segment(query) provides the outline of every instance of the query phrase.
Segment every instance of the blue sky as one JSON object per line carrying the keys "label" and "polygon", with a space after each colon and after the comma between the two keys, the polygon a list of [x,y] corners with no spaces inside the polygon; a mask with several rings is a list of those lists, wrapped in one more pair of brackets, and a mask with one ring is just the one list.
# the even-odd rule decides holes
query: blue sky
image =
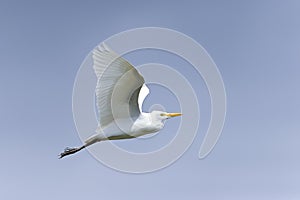
{"label": "blue sky", "polygon": [[[111,1],[107,2],[95,1],[0,1],[0,89],[1,93],[0,104],[1,165],[0,176],[1,199],[121,199],[155,199],[159,198],[188,199],[300,199],[300,166],[299,155],[300,145],[299,126],[300,96],[299,92],[300,60],[300,3],[296,1],[192,1],[181,3],[171,1],[123,2]],[[75,128],[72,113],[72,90],[77,71],[85,56],[99,43],[114,34],[128,29],[146,26],[157,26],[169,28],[182,32],[193,38],[207,50],[219,68],[226,87],[228,105],[227,118],[221,138],[212,153],[205,160],[198,160],[198,151],[203,138],[201,131],[206,129],[208,108],[204,108],[203,126],[191,147],[179,160],[169,167],[154,173],[135,175],[117,172],[101,164],[85,151],[68,159],[58,160],[56,156],[65,146],[79,145],[80,141]],[[207,103],[207,93],[202,86],[197,95],[204,99],[203,108]],[[151,57],[135,61],[135,56],[130,57],[132,63],[141,63],[151,61]],[[148,99],[147,105],[160,102],[153,91],[153,96]],[[191,82],[202,82],[201,78],[191,76]],[[172,130],[171,124],[180,122],[175,120],[166,127]],[[126,145],[125,140],[121,145]]]}

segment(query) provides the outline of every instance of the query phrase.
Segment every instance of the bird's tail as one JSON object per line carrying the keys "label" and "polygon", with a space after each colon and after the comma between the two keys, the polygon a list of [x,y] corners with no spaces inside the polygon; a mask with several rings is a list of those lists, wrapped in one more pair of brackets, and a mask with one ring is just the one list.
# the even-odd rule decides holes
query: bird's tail
{"label": "bird's tail", "polygon": [[99,142],[103,140],[105,138],[100,137],[100,134],[96,133],[98,134],[95,134],[89,137],[85,142],[85,147],[89,146],[97,142]]}

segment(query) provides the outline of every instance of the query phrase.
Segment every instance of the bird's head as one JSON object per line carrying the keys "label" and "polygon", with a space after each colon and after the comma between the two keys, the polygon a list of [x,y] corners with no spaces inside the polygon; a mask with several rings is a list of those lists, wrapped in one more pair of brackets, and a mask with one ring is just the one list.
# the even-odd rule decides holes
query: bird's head
{"label": "bird's head", "polygon": [[161,111],[152,111],[151,114],[152,120],[153,118],[157,120],[164,121],[167,119],[178,116],[180,116],[183,114],[179,113],[169,113]]}

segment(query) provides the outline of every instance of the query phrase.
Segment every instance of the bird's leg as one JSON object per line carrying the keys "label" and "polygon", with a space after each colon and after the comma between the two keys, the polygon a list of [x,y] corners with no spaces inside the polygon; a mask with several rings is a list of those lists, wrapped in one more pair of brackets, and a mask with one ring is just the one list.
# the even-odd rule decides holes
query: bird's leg
{"label": "bird's leg", "polygon": [[100,137],[99,138],[99,134],[94,134],[96,135],[93,135],[84,142],[86,143],[82,146],[77,148],[67,148],[59,155],[59,159],[60,159],[68,155],[74,154],[75,153],[93,144],[102,140],[104,139]]}
{"label": "bird's leg", "polygon": [[87,146],[85,145],[82,146],[77,148],[67,148],[63,151],[65,152],[63,152],[58,156],[60,156],[59,159],[60,159],[68,155],[74,154],[75,153],[85,148]]}

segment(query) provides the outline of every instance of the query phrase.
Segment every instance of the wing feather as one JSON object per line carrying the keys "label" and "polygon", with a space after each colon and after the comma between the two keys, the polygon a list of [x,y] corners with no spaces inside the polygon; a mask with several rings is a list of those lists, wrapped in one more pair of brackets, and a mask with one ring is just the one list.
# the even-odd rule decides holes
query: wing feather
{"label": "wing feather", "polygon": [[[100,118],[99,121],[101,127],[104,127],[112,122],[117,118],[134,118],[139,116],[140,112],[142,112],[141,107],[143,101],[149,92],[149,90],[144,83],[144,79],[134,67],[130,63],[107,47],[106,45],[102,43],[93,50],[93,66],[97,79],[97,84],[95,92],[96,94],[96,102]],[[140,91],[143,91],[142,96]]]}

